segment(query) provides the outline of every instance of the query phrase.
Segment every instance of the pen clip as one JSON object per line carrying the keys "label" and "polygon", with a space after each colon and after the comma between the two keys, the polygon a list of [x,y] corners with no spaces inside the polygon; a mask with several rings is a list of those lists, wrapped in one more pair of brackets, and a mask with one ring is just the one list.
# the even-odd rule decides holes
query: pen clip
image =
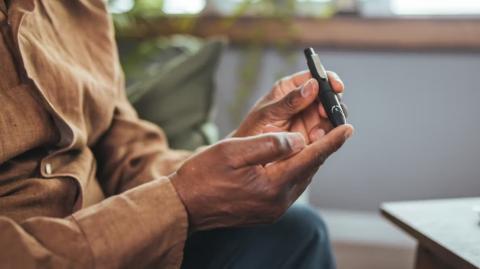
{"label": "pen clip", "polygon": [[328,81],[328,77],[326,71],[324,67],[321,63],[319,56],[317,54],[313,54],[312,57],[312,59],[314,63],[314,65],[319,76],[326,81]]}

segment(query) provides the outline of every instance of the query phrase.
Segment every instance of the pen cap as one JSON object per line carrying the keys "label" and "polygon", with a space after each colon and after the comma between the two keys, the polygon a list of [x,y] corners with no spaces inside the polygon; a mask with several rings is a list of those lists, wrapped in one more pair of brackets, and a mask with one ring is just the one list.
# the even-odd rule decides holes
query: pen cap
{"label": "pen cap", "polygon": [[310,47],[303,50],[307,61],[307,64],[312,75],[312,76],[318,80],[324,80],[328,81],[328,79],[326,71],[320,61],[320,57],[316,53],[313,48]]}
{"label": "pen cap", "polygon": [[316,54],[313,48],[309,47],[304,49],[304,53],[307,58],[311,57],[314,54]]}

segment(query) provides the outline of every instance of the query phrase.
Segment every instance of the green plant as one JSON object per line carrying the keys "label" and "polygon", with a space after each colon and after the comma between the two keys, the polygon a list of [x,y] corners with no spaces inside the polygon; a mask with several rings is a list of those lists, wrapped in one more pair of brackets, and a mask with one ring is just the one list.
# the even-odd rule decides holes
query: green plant
{"label": "green plant", "polygon": [[[244,109],[260,76],[260,68],[265,41],[264,38],[266,30],[261,28],[253,29],[253,37],[249,43],[244,45],[244,49],[240,50],[242,54],[239,69],[239,76],[235,92],[235,98],[230,107],[230,112],[232,120],[236,123],[240,121],[245,112]],[[292,22],[296,16],[298,0],[244,0],[237,4],[235,10],[228,16],[223,18],[220,22],[222,29],[228,29],[234,25],[241,17],[247,14],[253,14],[258,17],[266,17],[278,21],[293,38],[299,30],[294,27]],[[171,15],[163,13],[162,9],[164,2],[163,0],[136,0],[132,9],[127,12],[113,15],[114,25],[119,36],[130,36],[133,34],[142,38],[151,38],[149,28],[158,21],[159,18],[171,18]],[[175,20],[167,21],[168,26],[172,28],[174,32],[185,34],[191,34],[197,21],[202,14],[190,15],[175,16]],[[292,39],[279,40],[274,46],[281,55],[285,62],[283,70],[278,70],[278,78],[286,74],[286,69],[294,63],[295,50],[290,49],[294,44],[290,43]],[[332,15],[332,10],[327,10],[320,17],[327,17]],[[129,70],[128,62],[124,69]],[[119,0],[109,0],[110,3]],[[135,63],[135,58],[130,60]]]}

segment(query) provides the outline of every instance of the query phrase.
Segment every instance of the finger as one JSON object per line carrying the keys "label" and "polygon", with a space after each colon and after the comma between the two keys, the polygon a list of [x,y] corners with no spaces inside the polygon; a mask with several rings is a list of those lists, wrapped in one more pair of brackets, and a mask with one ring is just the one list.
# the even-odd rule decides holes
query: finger
{"label": "finger", "polygon": [[[318,129],[322,130],[323,134],[325,134],[329,132],[334,129],[332,124],[328,118],[326,119],[322,119],[319,125],[318,124]],[[316,140],[318,140],[317,138]]]}
{"label": "finger", "polygon": [[339,99],[340,102],[342,102],[344,93],[342,92],[340,93],[338,93],[336,94],[338,99]]}
{"label": "finger", "polygon": [[309,171],[316,170],[331,154],[338,150],[353,133],[353,126],[346,124],[335,128],[320,139],[306,147],[298,154],[292,157],[269,167],[269,172],[273,174],[272,177],[280,178],[281,180],[290,181],[295,181],[302,180],[297,176]]}
{"label": "finger", "polygon": [[321,120],[317,108],[316,110],[317,105],[311,105],[302,113],[302,117],[305,128],[307,131],[309,140],[311,141],[315,141],[319,137],[319,133],[317,131]]}
{"label": "finger", "polygon": [[297,115],[292,121],[292,123],[290,129],[293,132],[297,132],[302,134],[305,139],[306,144],[308,144],[310,143],[309,139],[308,132],[305,128],[305,127],[301,118],[300,115]]}
{"label": "finger", "polygon": [[321,117],[325,119],[328,119],[328,116],[325,110],[323,105],[320,103],[318,106],[318,112]]}
{"label": "finger", "polygon": [[[294,74],[290,77],[288,79],[293,82],[294,87],[299,87],[305,83],[307,81],[312,78],[311,74],[309,70],[304,70]],[[331,71],[327,71],[327,75],[332,87],[335,92],[340,93],[344,91],[344,84],[343,82],[336,72]]]}
{"label": "finger", "polygon": [[302,71],[294,74],[290,76],[285,77],[276,82],[276,86],[273,91],[272,91],[263,98],[266,100],[277,100],[286,95],[290,92],[296,89],[302,87],[306,83],[312,78],[311,74],[307,69],[306,71]]}
{"label": "finger", "polygon": [[[320,103],[318,106],[318,113],[322,119],[328,119],[328,116],[322,104]],[[345,117],[348,118],[349,110],[348,112],[348,107],[345,103],[341,102],[341,98],[339,98],[340,100],[340,104],[344,113]]]}
{"label": "finger", "polygon": [[345,87],[343,82],[338,75],[338,74],[332,71],[327,71],[327,75],[331,86],[334,92],[338,93],[342,93],[343,92]]}
{"label": "finger", "polygon": [[281,133],[272,133],[243,138],[235,138],[224,141],[222,144],[224,145],[220,148],[227,159],[231,161],[230,165],[234,168],[239,168],[254,165],[262,165],[279,160],[283,159],[302,150],[305,146],[305,142],[303,137],[300,133],[283,132]]}
{"label": "finger", "polygon": [[269,133],[284,132],[284,129],[281,128],[271,124],[267,124],[263,130],[262,129],[262,133]]}
{"label": "finger", "polygon": [[289,78],[292,82],[294,86],[295,87],[299,87],[306,83],[308,80],[312,78],[312,76],[309,70],[304,70],[294,74]]}
{"label": "finger", "polygon": [[303,86],[292,91],[274,103],[270,104],[263,108],[264,112],[263,114],[267,116],[271,120],[286,120],[297,114],[303,110],[315,101],[318,94],[318,83],[314,79],[310,79]]}
{"label": "finger", "polygon": [[348,112],[348,107],[345,103],[341,102],[341,106],[343,111],[346,118],[348,118],[349,110]]}
{"label": "finger", "polygon": [[[323,103],[319,103],[318,110],[318,112],[322,118],[326,118],[328,117],[326,112],[322,104]],[[340,101],[341,105],[343,105],[342,102],[343,97],[343,93],[338,93],[340,94],[336,94],[339,101]]]}

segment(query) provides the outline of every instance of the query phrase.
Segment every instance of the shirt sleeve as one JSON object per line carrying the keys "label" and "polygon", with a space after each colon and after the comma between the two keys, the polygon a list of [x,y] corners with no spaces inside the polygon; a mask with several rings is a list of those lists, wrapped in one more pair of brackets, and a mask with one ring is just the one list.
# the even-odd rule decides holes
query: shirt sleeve
{"label": "shirt sleeve", "polygon": [[166,176],[174,172],[192,153],[187,151],[170,149],[165,135],[161,129],[152,123],[139,119],[136,112],[127,99],[122,86],[118,88],[122,88],[120,96],[116,102],[116,106],[112,122],[108,130],[94,147],[94,153],[98,163],[98,178],[103,190],[107,196],[119,193],[159,177]]}
{"label": "shirt sleeve", "polygon": [[137,268],[154,267],[161,268],[180,268],[182,252],[187,230],[186,214],[182,204],[168,178],[163,177],[137,187],[118,195],[113,196],[94,206],[83,209],[64,219],[41,217],[31,218],[19,223],[5,217],[0,217],[0,264],[2,268]]}

